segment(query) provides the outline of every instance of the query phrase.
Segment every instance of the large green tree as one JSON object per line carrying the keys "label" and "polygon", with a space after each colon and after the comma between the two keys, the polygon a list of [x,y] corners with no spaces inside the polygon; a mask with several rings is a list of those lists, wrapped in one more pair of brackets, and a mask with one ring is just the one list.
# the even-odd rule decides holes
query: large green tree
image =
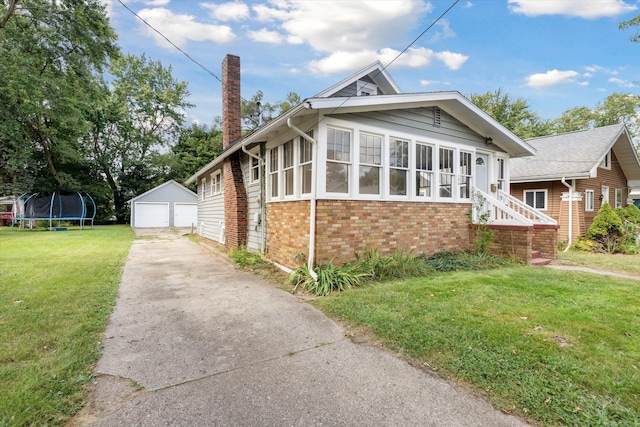
{"label": "large green tree", "polygon": [[243,131],[251,131],[263,124],[284,113],[293,107],[300,103],[300,96],[293,92],[288,93],[285,99],[272,104],[263,100],[263,92],[260,90],[249,99],[242,99],[241,104],[241,109],[242,125]]}
{"label": "large green tree", "polygon": [[85,113],[90,107],[91,93],[110,57],[118,52],[115,33],[109,25],[103,6],[99,0],[21,0],[0,3],[0,106],[0,192],[14,194],[35,189],[75,191],[83,187],[86,174],[75,174],[77,170],[85,168],[80,141],[87,127]]}
{"label": "large green tree", "polygon": [[519,98],[513,99],[509,94],[502,91],[502,88],[492,92],[488,92],[484,94],[471,94],[470,99],[473,103],[486,112],[504,126],[522,139],[548,135],[551,131],[549,122],[541,119],[537,114],[532,111],[526,100]]}
{"label": "large green tree", "polygon": [[126,222],[127,212],[125,204],[127,200],[151,188],[164,173],[161,155],[169,151],[179,135],[184,121],[184,110],[192,106],[186,100],[189,95],[186,82],[180,82],[173,78],[170,67],[165,67],[158,61],[149,60],[144,54],[142,56],[126,55],[116,59],[109,70],[113,80],[96,93],[96,101],[91,113],[92,128],[86,134],[85,142],[91,149],[92,159],[110,187],[116,216],[119,222]]}

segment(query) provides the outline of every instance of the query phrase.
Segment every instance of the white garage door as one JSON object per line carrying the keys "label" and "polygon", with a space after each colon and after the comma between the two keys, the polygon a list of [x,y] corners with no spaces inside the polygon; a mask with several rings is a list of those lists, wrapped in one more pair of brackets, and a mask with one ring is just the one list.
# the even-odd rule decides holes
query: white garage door
{"label": "white garage door", "polygon": [[173,220],[174,227],[189,227],[197,224],[197,204],[176,203],[174,206],[174,222]]}
{"label": "white garage door", "polygon": [[139,228],[162,227],[169,227],[169,203],[149,203],[139,202],[135,204],[135,216],[134,227]]}

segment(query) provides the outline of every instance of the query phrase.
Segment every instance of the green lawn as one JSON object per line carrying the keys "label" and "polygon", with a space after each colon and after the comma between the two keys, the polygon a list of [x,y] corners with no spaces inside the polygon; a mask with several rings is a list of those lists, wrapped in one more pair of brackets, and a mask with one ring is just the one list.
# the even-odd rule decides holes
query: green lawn
{"label": "green lawn", "polygon": [[613,255],[605,254],[594,254],[571,250],[565,253],[559,252],[558,256],[558,260],[566,264],[582,266],[609,271],[614,271],[627,274],[635,275],[640,277],[640,255],[627,255],[617,254]]}
{"label": "green lawn", "polygon": [[93,368],[101,353],[101,335],[114,305],[122,270],[134,236],[129,226],[95,226],[82,230],[72,227],[67,231],[21,230],[0,227],[0,425],[61,425],[75,411],[81,407],[87,394],[86,384],[91,381]]}
{"label": "green lawn", "polygon": [[410,357],[420,365],[434,369],[442,376],[463,382],[507,413],[517,414],[542,425],[625,425],[640,425],[640,282],[577,272],[563,272],[537,267],[522,266],[486,271],[437,274],[432,277],[376,284],[316,300],[316,304],[329,315],[371,331],[389,347]]}

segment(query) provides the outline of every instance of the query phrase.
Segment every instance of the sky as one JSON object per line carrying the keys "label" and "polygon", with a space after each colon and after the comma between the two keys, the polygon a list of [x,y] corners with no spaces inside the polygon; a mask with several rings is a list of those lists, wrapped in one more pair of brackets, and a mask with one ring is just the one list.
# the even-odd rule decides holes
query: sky
{"label": "sky", "polygon": [[581,106],[592,108],[614,93],[640,94],[640,44],[628,40],[640,28],[620,30],[619,24],[640,14],[640,0],[458,0],[392,0],[388,1],[314,0],[215,1],[199,0],[102,0],[125,53],[145,56],[172,68],[174,79],[188,82],[189,100],[195,107],[185,112],[187,125],[194,122],[210,125],[216,116],[221,116],[221,64],[226,54],[238,55],[241,61],[241,96],[247,100],[262,90],[264,102],[275,103],[285,99],[288,93],[295,92],[303,99],[311,97],[377,60],[381,61],[403,92],[457,91],[467,96],[501,90],[513,99],[522,98],[542,119],[555,119],[568,109]]}

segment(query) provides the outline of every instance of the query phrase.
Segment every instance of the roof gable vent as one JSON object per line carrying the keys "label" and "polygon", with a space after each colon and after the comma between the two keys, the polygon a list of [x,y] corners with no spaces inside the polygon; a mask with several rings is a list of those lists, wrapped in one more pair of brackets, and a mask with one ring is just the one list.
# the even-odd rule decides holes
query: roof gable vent
{"label": "roof gable vent", "polygon": [[433,125],[436,127],[440,127],[441,125],[441,109],[438,107],[434,107],[433,110]]}

